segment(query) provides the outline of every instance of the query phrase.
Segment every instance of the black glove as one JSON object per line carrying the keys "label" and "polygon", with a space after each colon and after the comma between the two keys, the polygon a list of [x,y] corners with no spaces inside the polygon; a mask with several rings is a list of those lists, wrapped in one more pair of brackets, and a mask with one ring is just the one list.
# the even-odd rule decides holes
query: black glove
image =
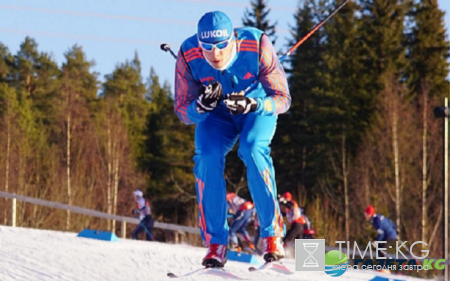
{"label": "black glove", "polygon": [[243,92],[239,93],[236,93],[228,94],[224,102],[227,107],[232,115],[246,114],[255,111],[257,107],[257,102],[255,99],[246,97],[243,94]]}
{"label": "black glove", "polygon": [[221,84],[215,80],[214,84],[211,85],[211,83],[207,86],[203,84],[200,89],[199,92],[199,96],[197,100],[197,106],[196,108],[197,112],[202,113],[209,112],[213,110],[217,105],[219,100],[222,98],[223,92]]}
{"label": "black glove", "polygon": [[133,209],[131,213],[133,215],[134,215],[138,214],[138,210],[137,209]]}

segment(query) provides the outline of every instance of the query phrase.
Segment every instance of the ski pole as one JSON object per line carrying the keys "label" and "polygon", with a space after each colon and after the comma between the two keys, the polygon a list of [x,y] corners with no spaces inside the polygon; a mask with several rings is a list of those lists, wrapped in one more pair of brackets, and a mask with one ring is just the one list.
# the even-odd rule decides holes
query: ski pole
{"label": "ski pole", "polygon": [[[285,60],[289,55],[303,43],[313,34],[325,23],[335,14],[343,7],[346,5],[349,0],[346,0],[342,3],[335,9],[325,18],[321,21],[311,30],[300,40],[285,53],[280,59],[281,62]],[[177,57],[170,48],[170,46],[169,45],[164,43],[160,46],[163,51],[167,52],[169,51],[176,60],[178,58]],[[252,85],[247,88],[248,90]]]}
{"label": "ski pole", "polygon": [[[280,58],[280,62],[284,61],[289,55],[303,43],[313,34],[326,22],[343,7],[346,5],[349,0],[346,0],[342,3],[335,9],[325,18],[321,21],[310,31],[300,40],[293,46]],[[169,51],[176,60],[177,56],[171,50],[169,45],[164,43],[160,46],[163,51],[167,52]],[[255,88],[256,88],[257,84],[258,84],[258,80],[255,80],[253,83],[244,90],[244,94],[247,93]]]}
{"label": "ski pole", "polygon": [[[326,22],[335,14],[345,5],[346,5],[349,0],[346,0],[342,3],[334,10],[324,19],[321,21],[310,31],[299,41],[284,54],[279,60],[282,62],[296,49],[303,43],[313,34]],[[249,92],[255,88],[256,88],[257,84],[258,84],[258,80],[255,80],[253,83],[244,90],[244,94]]]}
{"label": "ski pole", "polygon": [[177,57],[171,49],[169,45],[169,44],[164,43],[160,45],[161,50],[166,51],[164,52],[168,52],[169,51],[176,61]]}
{"label": "ski pole", "polygon": [[287,58],[287,57],[304,42],[318,29],[333,16],[344,6],[346,5],[349,0],[346,0],[342,3],[334,10],[324,19],[320,22],[309,32],[299,41],[284,54],[280,59],[280,61],[282,61]]}
{"label": "ski pole", "polygon": [[142,226],[147,234],[152,239],[150,240],[154,241],[154,238],[150,231],[149,231],[145,225],[145,223],[144,225],[141,221],[139,224],[141,226]]}

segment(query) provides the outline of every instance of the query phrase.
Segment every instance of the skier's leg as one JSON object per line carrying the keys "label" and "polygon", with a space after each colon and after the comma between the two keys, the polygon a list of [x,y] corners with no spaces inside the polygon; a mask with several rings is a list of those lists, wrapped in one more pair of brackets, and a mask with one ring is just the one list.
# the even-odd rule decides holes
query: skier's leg
{"label": "skier's leg", "polygon": [[143,231],[144,230],[141,224],[143,222],[139,223],[136,227],[132,232],[132,237],[134,240],[138,240],[138,237],[139,233]]}
{"label": "skier's leg", "polygon": [[[378,250],[377,253],[376,259],[377,258],[387,258],[387,257],[384,251],[382,250]],[[382,249],[386,249],[387,247],[386,248],[387,243],[378,243],[378,249]]]}
{"label": "skier's leg", "polygon": [[244,240],[249,244],[253,245],[250,240],[250,238],[246,228],[249,223],[251,219],[251,215],[252,211],[250,210],[246,210],[242,212],[244,214],[242,220],[242,225],[238,230],[237,232],[243,235]]}
{"label": "skier's leg", "polygon": [[244,219],[244,212],[238,211],[233,221],[229,227],[230,238],[233,249],[235,246],[237,249],[238,245],[238,241],[237,232],[243,227],[245,222]]}
{"label": "skier's leg", "polygon": [[296,228],[298,229],[297,232],[297,236],[296,234],[295,239],[302,239],[303,237],[304,225],[300,223],[295,223],[297,224]]}
{"label": "skier's leg", "polygon": [[194,172],[196,179],[196,184],[197,200],[199,208],[199,224],[202,236],[206,246],[213,244],[228,245],[228,226],[226,222],[226,187],[224,178],[225,156],[232,148],[238,136],[237,128],[233,122],[229,113],[223,109],[217,107],[205,120],[197,124],[195,138],[195,152],[194,161],[195,163]]}
{"label": "skier's leg", "polygon": [[258,244],[260,239],[260,228],[258,227],[256,228],[255,229],[254,244],[256,248],[258,248]]}
{"label": "skier's leg", "polygon": [[275,132],[277,116],[261,116],[253,114],[247,114],[241,121],[240,128],[239,155],[246,165],[249,189],[253,198],[260,222],[260,230],[261,238],[272,237],[283,237],[285,232],[283,219],[280,210],[277,198],[277,192],[275,180],[275,174],[272,161],[270,154],[270,144]]}
{"label": "skier's leg", "polygon": [[292,236],[293,236],[292,234],[294,231],[292,224],[287,231],[285,237],[283,238],[283,242],[284,244],[288,243],[291,239],[292,241]]}
{"label": "skier's leg", "polygon": [[280,238],[284,236],[285,228],[277,198],[277,192],[275,180],[275,174],[271,157],[270,156],[270,144],[276,128],[277,116],[261,116],[254,114],[248,114],[242,118],[240,125],[240,132],[239,155],[246,165],[249,189],[253,198],[260,222],[261,228],[261,234],[264,244],[264,259],[268,262],[285,257],[284,249]]}
{"label": "skier's leg", "polygon": [[294,223],[296,222],[292,223],[290,228],[286,234],[285,238],[283,239],[284,243],[287,243],[292,241],[297,238],[298,239],[300,239],[303,232],[303,225],[299,223]]}
{"label": "skier's leg", "polygon": [[145,223],[146,237],[147,241],[154,241],[154,238],[152,234],[153,225],[154,223],[151,215],[147,215],[144,219]]}

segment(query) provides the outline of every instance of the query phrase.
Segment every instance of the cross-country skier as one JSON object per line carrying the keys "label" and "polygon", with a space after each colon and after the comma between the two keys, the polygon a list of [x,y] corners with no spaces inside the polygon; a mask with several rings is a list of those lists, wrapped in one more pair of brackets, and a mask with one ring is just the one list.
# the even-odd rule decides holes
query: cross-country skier
{"label": "cross-country skier", "polygon": [[137,209],[133,209],[132,214],[136,217],[140,219],[140,222],[134,230],[133,229],[132,235],[133,239],[137,240],[139,233],[145,231],[146,235],[146,241],[153,241],[154,239],[152,232],[153,227],[154,223],[151,213],[151,209],[148,201],[144,198],[143,193],[141,190],[138,189],[133,192],[133,196],[135,201],[137,205]]}
{"label": "cross-country skier", "polygon": [[304,210],[304,207],[299,207],[300,209],[300,211],[305,221],[305,222],[303,225],[303,239],[314,239],[314,235],[316,234],[314,229],[312,229],[311,222],[309,218],[306,214]]}
{"label": "cross-country skier", "polygon": [[306,220],[302,215],[301,210],[297,203],[293,200],[291,192],[286,192],[281,195],[279,199],[282,213],[285,215],[290,225],[290,227],[283,241],[286,244],[291,241],[295,239],[302,239],[303,237],[304,224],[306,224]]}
{"label": "cross-country skier", "polygon": [[[366,220],[371,222],[377,233],[375,241],[387,241],[384,243],[378,243],[378,248],[388,249],[388,247],[394,245],[397,238],[397,233],[395,224],[391,220],[384,216],[376,213],[374,208],[371,204],[364,210],[364,215]],[[381,251],[377,254],[380,256],[385,256],[385,254]]]}
{"label": "cross-country skier", "polygon": [[234,193],[229,192],[231,193],[227,193],[227,205],[228,213],[233,214],[233,221],[229,227],[230,233],[231,246],[231,250],[238,251],[242,250],[239,245],[237,233],[241,233],[250,250],[254,252],[255,247],[251,241],[248,233],[246,227],[251,221],[254,210],[254,204],[240,197]]}
{"label": "cross-country skier", "polygon": [[[278,203],[274,169],[270,152],[270,144],[276,129],[277,115],[287,111],[291,103],[286,76],[269,38],[260,30],[248,27],[234,29],[229,18],[222,11],[207,12],[199,21],[196,33],[183,42],[178,53],[176,68],[174,106],[176,114],[185,124],[196,124],[195,143],[194,170],[199,211],[199,223],[203,239],[208,250],[202,264],[208,267],[223,267],[226,261],[227,246],[229,230],[226,221],[226,188],[224,174],[225,157],[239,138],[239,155],[247,167],[248,186],[261,223],[261,235],[264,246],[264,260],[269,261],[277,260],[285,256],[281,240],[284,235],[284,225]],[[253,82],[257,82],[252,90],[244,92]]]}
{"label": "cross-country skier", "polygon": [[254,230],[255,234],[254,237],[254,241],[253,243],[255,248],[255,252],[259,254],[259,255],[262,254],[261,250],[259,249],[260,233],[260,224],[258,216],[255,209],[254,210],[252,216],[253,217],[252,219],[254,223]]}

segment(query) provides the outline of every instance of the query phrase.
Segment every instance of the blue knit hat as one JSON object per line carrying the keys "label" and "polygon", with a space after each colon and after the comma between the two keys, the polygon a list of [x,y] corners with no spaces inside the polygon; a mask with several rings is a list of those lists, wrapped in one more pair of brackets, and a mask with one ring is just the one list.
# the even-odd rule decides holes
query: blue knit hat
{"label": "blue knit hat", "polygon": [[208,43],[214,43],[226,40],[230,38],[233,34],[233,29],[231,21],[227,15],[222,12],[217,11],[207,13],[199,20],[198,27],[198,38],[201,42]]}

